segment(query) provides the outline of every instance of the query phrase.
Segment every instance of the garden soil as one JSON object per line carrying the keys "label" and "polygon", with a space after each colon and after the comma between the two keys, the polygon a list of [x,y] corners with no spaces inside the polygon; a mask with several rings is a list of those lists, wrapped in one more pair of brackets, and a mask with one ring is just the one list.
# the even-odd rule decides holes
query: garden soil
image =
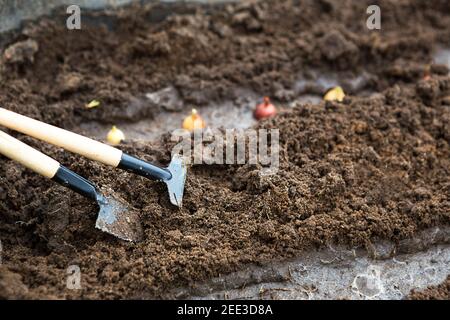
{"label": "garden soil", "polygon": [[[382,30],[368,30],[366,8],[373,1],[277,0],[213,6],[186,4],[132,6],[112,12],[92,12],[83,19],[82,30],[66,30],[64,10],[51,17],[28,23],[20,30],[2,37],[3,50],[0,65],[0,106],[78,132],[81,124],[93,121],[113,124],[121,121],[134,122],[162,113],[188,112],[194,106],[200,110],[226,99],[239,99],[239,89],[244,88],[273,99],[283,110],[275,117],[257,124],[256,128],[276,128],[280,130],[280,166],[276,175],[263,175],[258,165],[197,165],[189,168],[183,205],[180,210],[171,205],[164,185],[118,171],[13,132],[8,132],[49,155],[100,186],[111,188],[141,212],[144,229],[144,241],[136,244],[124,242],[94,228],[98,207],[88,200],[0,156],[0,237],[1,243],[0,298],[124,299],[131,298],[167,298],[170,289],[235,271],[249,264],[259,264],[296,257],[300,252],[336,243],[352,246],[368,246],[379,238],[394,241],[412,237],[420,230],[450,223],[450,79],[447,66],[433,64],[432,55],[436,48],[450,46],[450,2],[442,0],[376,1],[382,9]],[[300,94],[319,93],[314,86],[297,90],[298,79],[308,79],[313,73],[334,74],[342,78],[366,75],[358,87],[343,85],[348,94],[343,102],[302,103],[297,100]],[[168,164],[174,143],[167,132],[160,139],[149,141],[127,141],[119,147],[125,151],[162,165]],[[158,90],[174,85],[184,103],[177,106],[150,104],[139,98],[145,93]],[[79,266],[81,273],[81,290],[69,290],[67,284],[69,266]],[[86,109],[85,104],[94,99],[102,103],[96,109]]]}
{"label": "garden soil", "polygon": [[450,275],[442,284],[435,286],[428,287],[427,289],[421,291],[415,290],[410,294],[409,298],[412,300],[450,300]]}

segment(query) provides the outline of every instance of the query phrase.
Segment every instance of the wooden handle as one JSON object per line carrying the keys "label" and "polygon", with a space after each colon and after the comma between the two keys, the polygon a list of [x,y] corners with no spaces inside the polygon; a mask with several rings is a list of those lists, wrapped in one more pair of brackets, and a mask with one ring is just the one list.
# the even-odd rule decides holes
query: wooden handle
{"label": "wooden handle", "polygon": [[33,148],[5,133],[0,130],[0,153],[9,158],[18,162],[37,173],[48,178],[53,178],[59,169],[60,165],[57,161],[53,159]]}
{"label": "wooden handle", "polygon": [[8,128],[22,133],[63,148],[67,150],[84,156],[92,160],[98,161],[116,168],[120,162],[122,155],[122,151],[113,147],[80,135],[21,115],[5,109],[0,108],[0,124]]}

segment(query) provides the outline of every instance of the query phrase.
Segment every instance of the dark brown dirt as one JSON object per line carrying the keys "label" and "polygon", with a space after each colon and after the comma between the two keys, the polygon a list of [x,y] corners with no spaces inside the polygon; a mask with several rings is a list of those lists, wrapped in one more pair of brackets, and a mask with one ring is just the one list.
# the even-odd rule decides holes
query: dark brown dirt
{"label": "dark brown dirt", "polygon": [[[155,115],[161,108],[136,102],[140,94],[173,85],[178,89],[187,109],[193,104],[200,106],[232,96],[237,88],[249,88],[262,95],[278,96],[280,105],[297,97],[284,98],[283,92],[292,92],[298,78],[306,78],[314,71],[357,76],[364,71],[372,75],[361,87],[350,94],[343,103],[300,104],[270,120],[260,123],[261,128],[280,128],[280,170],[276,176],[262,177],[257,166],[195,166],[189,170],[183,208],[177,211],[169,203],[164,184],[133,177],[28,138],[15,134],[101,186],[112,188],[142,212],[146,240],[138,244],[125,243],[94,229],[97,207],[86,200],[4,158],[0,158],[0,237],[3,249],[0,271],[0,298],[143,298],[164,297],[168,289],[239,269],[242,265],[292,257],[304,250],[333,242],[364,246],[379,238],[397,240],[413,236],[417,231],[434,225],[448,224],[450,215],[450,79],[446,66],[432,65],[431,52],[439,45],[450,46],[450,4],[446,1],[378,1],[383,13],[383,32],[366,30],[365,23],[368,1],[297,1],[265,1],[214,8],[195,5],[176,5],[176,14],[163,18],[167,6],[153,5],[143,8],[132,8],[96,17],[110,25],[110,30],[103,25],[83,26],[82,31],[66,31],[63,16],[30,24],[8,39],[9,57],[15,46],[20,49],[15,60],[4,56],[0,65],[0,106],[76,131],[80,123],[94,120],[109,123],[120,120],[133,121]],[[125,151],[162,164],[168,164],[172,144],[166,136],[156,143],[129,142],[120,147]],[[67,267],[74,264],[80,266],[82,273],[82,290],[66,289]],[[101,100],[102,107],[86,111],[83,106],[93,99]],[[358,97],[363,90],[379,93],[370,97]],[[422,80],[426,72],[431,75],[431,80]]]}
{"label": "dark brown dirt", "polygon": [[428,287],[427,289],[420,291],[413,290],[409,296],[408,298],[412,300],[450,300],[450,275],[442,284],[435,286]]}

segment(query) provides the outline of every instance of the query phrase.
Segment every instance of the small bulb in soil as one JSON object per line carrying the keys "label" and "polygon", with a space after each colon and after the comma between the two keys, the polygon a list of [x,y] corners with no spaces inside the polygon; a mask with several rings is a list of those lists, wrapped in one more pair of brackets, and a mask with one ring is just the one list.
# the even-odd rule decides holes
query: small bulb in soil
{"label": "small bulb in soil", "polygon": [[345,94],[342,88],[343,87],[337,86],[327,91],[327,92],[324,97],[324,100],[329,101],[336,101],[341,102],[344,100]]}
{"label": "small bulb in soil", "polygon": [[427,65],[424,70],[422,80],[427,81],[431,80],[431,65]]}
{"label": "small bulb in soil", "polygon": [[108,132],[107,137],[107,141],[112,145],[118,145],[123,140],[125,140],[125,136],[123,132],[115,126],[113,126],[111,130]]}
{"label": "small bulb in soil", "polygon": [[196,109],[192,109],[191,115],[185,118],[182,125],[183,128],[189,131],[193,131],[197,129],[202,129],[206,127],[206,125],[204,121],[200,115],[198,113]]}
{"label": "small bulb in soil", "polygon": [[276,115],[277,111],[276,108],[271,102],[269,97],[264,97],[264,102],[258,105],[257,106],[255,110],[253,116],[254,114],[255,119],[260,120],[266,118],[272,117],[272,116]]}
{"label": "small bulb in soil", "polygon": [[97,100],[92,100],[92,101],[84,106],[88,109],[90,109],[95,108],[99,106],[100,104],[101,103]]}
{"label": "small bulb in soil", "polygon": [[423,79],[424,81],[428,81],[431,80],[431,75],[427,73],[427,74],[424,75]]}

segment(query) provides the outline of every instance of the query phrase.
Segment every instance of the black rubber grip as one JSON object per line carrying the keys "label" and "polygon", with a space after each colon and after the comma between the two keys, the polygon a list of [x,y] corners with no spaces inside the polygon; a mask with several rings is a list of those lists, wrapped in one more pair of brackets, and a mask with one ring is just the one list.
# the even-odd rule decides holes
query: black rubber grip
{"label": "black rubber grip", "polygon": [[98,192],[95,186],[88,180],[82,177],[74,172],[63,166],[60,167],[55,175],[52,180],[86,197],[96,201],[98,200]]}
{"label": "black rubber grip", "polygon": [[123,153],[121,160],[118,166],[120,168],[151,179],[156,180],[161,180],[166,181],[172,179],[172,174],[166,169],[156,166],[144,161]]}

